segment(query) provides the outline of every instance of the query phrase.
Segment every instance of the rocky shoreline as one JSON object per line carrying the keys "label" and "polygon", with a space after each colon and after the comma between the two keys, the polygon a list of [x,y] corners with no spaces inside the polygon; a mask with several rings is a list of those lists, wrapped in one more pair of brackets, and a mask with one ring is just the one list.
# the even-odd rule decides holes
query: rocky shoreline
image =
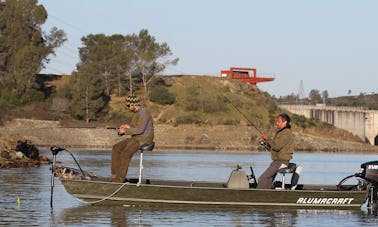
{"label": "rocky shoreline", "polygon": [[39,154],[38,148],[29,141],[23,140],[19,137],[15,136],[0,135],[0,168],[6,168],[29,167],[38,167],[43,164],[50,164],[52,161],[45,156]]}
{"label": "rocky shoreline", "polygon": [[[48,121],[24,119],[17,119],[6,123],[0,127],[0,168],[29,167],[37,167],[43,164],[48,164],[52,162],[48,158],[39,155],[38,148],[44,148],[54,146],[58,146],[66,148],[103,149],[111,149],[112,145],[125,138],[117,136],[117,130],[104,127],[62,127],[58,121]],[[182,125],[178,126],[163,124],[159,124],[155,126],[155,134],[156,150],[163,150],[181,151],[190,150],[219,150],[232,152],[253,151],[263,151],[256,141],[257,135],[252,133],[251,127],[245,126],[225,126],[223,125],[215,126]],[[295,132],[296,138],[296,151],[320,152],[355,152],[378,153],[378,146],[360,143],[308,135],[301,133]]]}
{"label": "rocky shoreline", "polygon": [[[165,124],[157,124],[155,127],[155,135],[156,149],[165,150],[217,150],[240,151],[262,150],[256,141],[258,135],[253,133],[253,128],[246,126],[227,126],[223,125],[213,126],[183,125],[176,126]],[[25,140],[31,141],[31,143],[38,147],[60,146],[64,147],[93,149],[97,148],[106,149],[111,149],[112,145],[124,138],[117,136],[116,129],[111,129],[104,127],[62,127],[58,121],[48,121],[24,119],[14,119],[13,121],[5,123],[0,129],[1,135],[18,136]],[[322,151],[333,152],[367,152],[378,153],[378,146],[373,146],[366,144],[308,135],[296,132],[296,150],[316,152]]]}

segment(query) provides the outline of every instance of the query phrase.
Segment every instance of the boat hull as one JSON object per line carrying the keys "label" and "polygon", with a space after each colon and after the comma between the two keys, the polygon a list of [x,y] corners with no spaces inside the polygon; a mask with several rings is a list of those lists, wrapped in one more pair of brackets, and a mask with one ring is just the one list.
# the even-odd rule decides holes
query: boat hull
{"label": "boat hull", "polygon": [[[337,191],[335,186],[303,186],[301,190],[291,190],[273,189],[269,190],[253,189],[244,189],[226,188],[222,183],[200,182],[155,181],[150,181],[141,184],[127,183],[124,184],[106,181],[68,179],[60,179],[68,193],[80,199],[90,203],[109,202],[121,202],[125,204],[150,203],[182,204],[203,205],[240,206],[269,206],[290,207],[313,208],[326,208],[349,209],[360,208],[365,201],[366,191]],[[333,191],[329,188],[335,188]]]}

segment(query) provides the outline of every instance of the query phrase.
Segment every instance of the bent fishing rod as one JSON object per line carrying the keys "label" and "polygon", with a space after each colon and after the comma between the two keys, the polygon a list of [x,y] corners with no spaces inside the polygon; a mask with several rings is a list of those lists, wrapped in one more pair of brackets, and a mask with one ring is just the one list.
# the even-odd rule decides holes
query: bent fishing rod
{"label": "bent fishing rod", "polygon": [[234,105],[232,101],[226,96],[223,93],[222,95],[233,107],[233,108],[239,112],[243,118],[247,120],[251,126],[253,126],[262,136],[263,134],[263,132],[258,128],[257,127],[242,111]]}
{"label": "bent fishing rod", "polygon": [[[237,108],[229,98],[223,94],[221,95],[232,105],[234,109],[238,111],[241,115],[242,116],[248,121],[251,126],[252,126],[262,135],[264,134],[246,115],[238,108]],[[270,146],[266,141],[262,140],[260,143],[260,145],[264,147],[267,151],[269,151],[271,147]]]}

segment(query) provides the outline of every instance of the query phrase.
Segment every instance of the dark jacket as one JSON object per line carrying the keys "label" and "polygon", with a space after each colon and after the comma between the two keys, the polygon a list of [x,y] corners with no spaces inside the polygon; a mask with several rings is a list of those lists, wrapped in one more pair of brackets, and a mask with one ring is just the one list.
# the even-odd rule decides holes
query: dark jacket
{"label": "dark jacket", "polygon": [[271,158],[274,162],[275,161],[289,162],[292,158],[294,150],[294,136],[290,128],[284,128],[279,130],[278,130],[273,138],[274,139],[268,139],[267,142],[270,146]]}
{"label": "dark jacket", "polygon": [[125,134],[130,135],[134,139],[138,140],[141,146],[143,145],[152,143],[154,138],[154,129],[152,116],[144,106],[140,106],[139,110],[133,114],[130,124],[130,129],[125,129]]}

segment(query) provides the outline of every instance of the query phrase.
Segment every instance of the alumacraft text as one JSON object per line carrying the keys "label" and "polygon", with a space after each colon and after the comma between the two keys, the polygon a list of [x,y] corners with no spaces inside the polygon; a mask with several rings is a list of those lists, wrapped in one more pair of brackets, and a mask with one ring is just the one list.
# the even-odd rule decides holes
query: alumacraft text
{"label": "alumacraft text", "polygon": [[355,199],[353,198],[314,198],[300,197],[297,201],[296,203],[299,204],[323,204],[330,205],[345,204],[349,204]]}

